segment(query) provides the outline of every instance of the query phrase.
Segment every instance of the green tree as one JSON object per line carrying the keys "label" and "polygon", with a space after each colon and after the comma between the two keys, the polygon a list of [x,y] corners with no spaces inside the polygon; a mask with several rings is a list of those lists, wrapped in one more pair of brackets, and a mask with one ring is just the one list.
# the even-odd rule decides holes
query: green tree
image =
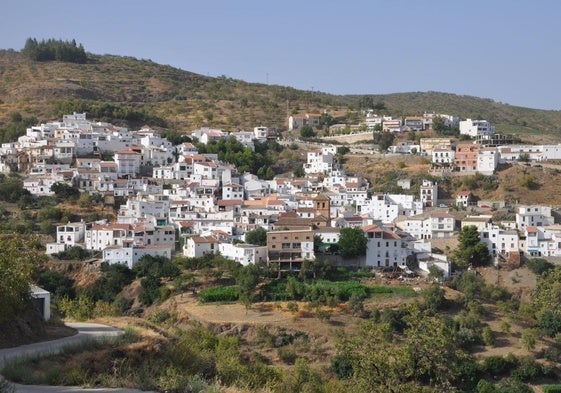
{"label": "green tree", "polygon": [[80,197],[80,192],[78,188],[69,185],[61,182],[56,182],[51,187],[51,191],[55,193],[56,197],[60,200],[68,200],[75,201]]}
{"label": "green tree", "polygon": [[424,289],[421,293],[422,297],[424,301],[424,308],[432,312],[436,312],[441,308],[445,301],[445,291],[438,284],[434,284],[429,287]]}
{"label": "green tree", "polygon": [[531,293],[532,305],[538,318],[538,322],[545,328],[548,335],[555,334],[561,331],[561,326],[557,326],[561,323],[557,320],[561,319],[561,266],[555,266],[553,269],[549,270],[548,274],[539,276],[536,286]]}
{"label": "green tree", "polygon": [[527,350],[530,351],[534,349],[537,341],[538,335],[537,330],[533,328],[529,328],[531,329],[525,329],[522,333],[520,340],[521,345]]}
{"label": "green tree", "polygon": [[47,270],[40,273],[37,279],[38,285],[44,289],[50,292],[55,296],[61,297],[75,298],[75,292],[73,287],[74,283],[74,280],[59,272],[55,270]]}
{"label": "green tree", "polygon": [[438,391],[452,391],[451,387],[462,375],[462,366],[471,362],[470,358],[460,349],[453,326],[443,317],[437,314],[431,315],[423,314],[417,307],[411,306],[404,317],[405,328],[402,334],[396,334],[387,323],[371,321],[364,323],[356,336],[344,338],[338,354],[348,356],[353,370],[352,377],[359,391],[409,392]]}
{"label": "green tree", "polygon": [[542,258],[533,258],[526,261],[525,265],[535,274],[539,276],[546,272],[547,272],[553,268],[554,266],[553,264]]}
{"label": "green tree", "polygon": [[239,269],[236,276],[236,284],[239,288],[239,298],[246,308],[249,309],[254,299],[254,293],[257,286],[259,284],[262,272],[259,266],[255,264],[250,264]]}
{"label": "green tree", "polygon": [[349,227],[340,229],[340,234],[338,244],[342,257],[353,257],[362,256],[366,254],[368,241],[364,233],[361,228],[355,227]]}
{"label": "green tree", "polygon": [[480,236],[477,230],[477,226],[466,226],[459,232],[458,237],[459,243],[454,253],[455,261],[459,267],[477,266],[485,265],[489,259],[489,252],[486,244],[480,241]]}
{"label": "green tree", "polygon": [[247,232],[245,236],[245,239],[246,243],[261,246],[266,246],[267,244],[267,232],[264,228],[260,227],[259,227]]}
{"label": "green tree", "polygon": [[300,128],[300,135],[303,139],[307,139],[312,138],[316,136],[316,134],[314,131],[312,126],[308,125],[305,125]]}
{"label": "green tree", "polygon": [[16,314],[32,309],[30,290],[33,274],[38,265],[45,260],[45,256],[34,249],[29,247],[22,237],[16,235],[14,236],[4,236],[0,238],[0,320],[5,320],[13,318]]}
{"label": "green tree", "polygon": [[374,133],[374,143],[379,145],[379,152],[383,153],[387,152],[389,147],[393,145],[394,139],[394,134],[391,132],[382,132],[378,133]]}

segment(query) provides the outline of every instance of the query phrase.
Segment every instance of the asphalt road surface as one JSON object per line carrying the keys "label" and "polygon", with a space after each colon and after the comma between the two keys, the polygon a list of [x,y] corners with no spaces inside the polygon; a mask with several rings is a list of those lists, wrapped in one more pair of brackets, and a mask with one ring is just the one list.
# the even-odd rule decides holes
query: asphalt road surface
{"label": "asphalt road surface", "polygon": [[[78,330],[76,335],[71,336],[55,340],[31,344],[12,348],[0,349],[0,370],[10,360],[28,357],[40,354],[55,354],[61,352],[65,347],[77,344],[88,340],[103,339],[109,337],[116,337],[124,333],[116,328],[100,324],[90,323],[69,323],[67,325]],[[120,393],[138,393],[142,392],[141,390],[129,389],[121,389],[99,388],[93,389],[70,386],[52,386],[11,384],[14,386],[17,393],[49,393],[60,392],[64,393],[75,392],[86,393],[90,392],[103,393],[117,392]]]}

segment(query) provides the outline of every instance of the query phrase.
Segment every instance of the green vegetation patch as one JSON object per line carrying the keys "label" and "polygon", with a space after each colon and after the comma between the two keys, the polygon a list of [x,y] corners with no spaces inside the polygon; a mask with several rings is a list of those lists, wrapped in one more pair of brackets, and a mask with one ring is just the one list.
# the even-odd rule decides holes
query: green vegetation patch
{"label": "green vegetation patch", "polygon": [[239,296],[239,286],[215,286],[204,289],[199,292],[198,298],[201,302],[205,303],[216,302],[234,302],[238,300]]}

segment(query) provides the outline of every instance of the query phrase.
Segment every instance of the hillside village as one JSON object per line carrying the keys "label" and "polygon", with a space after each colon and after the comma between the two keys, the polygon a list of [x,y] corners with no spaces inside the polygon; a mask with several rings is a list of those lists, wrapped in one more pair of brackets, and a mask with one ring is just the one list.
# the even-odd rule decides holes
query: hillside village
{"label": "hillside village", "polygon": [[[458,220],[457,210],[468,210],[475,204],[470,191],[458,192],[452,205],[439,199],[438,181],[423,179],[418,196],[409,194],[410,181],[400,181],[404,194],[370,194],[368,179],[349,175],[337,159],[339,145],[321,142],[320,147],[308,150],[302,177],[278,175],[267,181],[250,172],[240,173],[233,164],[219,160],[216,154],[200,153],[192,141],[174,145],[148,126],[133,130],[87,119],[85,112],[64,115],[62,120],[30,127],[17,141],[2,144],[0,151],[0,172],[25,174],[23,185],[33,196],[54,195],[53,186],[59,184],[76,187],[82,192],[101,195],[108,206],[124,200],[116,209],[117,221],[70,222],[57,225],[55,241],[46,245],[46,253],[52,255],[76,246],[101,253],[101,260],[133,266],[145,255],[170,257],[177,252],[191,258],[214,252],[245,265],[265,261],[279,271],[298,271],[305,260],[326,259],[332,264],[363,268],[401,269],[405,272],[418,268],[426,272],[435,265],[448,277],[453,271],[448,256],[433,251],[430,240],[453,238],[463,226],[475,225],[491,256],[498,261],[520,261],[521,255],[553,257],[561,256],[561,226],[555,225],[550,206],[519,205],[507,207],[516,212],[515,221],[494,222],[491,215],[464,215]],[[366,111],[362,124],[355,127],[331,125],[329,135],[415,132],[421,136],[417,145],[414,141],[401,142],[387,149],[390,154],[419,154],[431,159],[430,177],[452,173],[457,176],[476,174],[492,175],[500,164],[535,163],[561,159],[561,145],[512,145],[512,138],[497,134],[489,121],[468,119],[460,122],[456,116],[428,114],[416,117],[395,118],[377,115]],[[252,152],[256,145],[278,137],[269,135],[267,127],[258,126],[251,132],[202,128],[192,131],[191,138],[204,146],[231,137]],[[344,260],[337,251],[340,229],[361,228],[368,241],[366,255]],[[462,142],[457,142],[452,138],[424,138],[421,133],[432,128],[436,118],[447,127],[458,127]],[[295,130],[306,125],[318,126],[321,114],[289,117],[289,129]],[[267,231],[266,245],[245,244],[245,234],[258,228]],[[489,210],[505,207],[505,201],[477,201],[478,206]]]}

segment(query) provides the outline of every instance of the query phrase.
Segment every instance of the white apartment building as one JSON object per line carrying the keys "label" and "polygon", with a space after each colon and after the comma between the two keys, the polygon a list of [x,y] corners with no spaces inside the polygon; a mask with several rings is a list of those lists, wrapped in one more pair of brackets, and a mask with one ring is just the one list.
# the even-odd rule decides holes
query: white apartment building
{"label": "white apartment building", "polygon": [[307,161],[304,165],[304,170],[306,174],[321,173],[327,174],[331,172],[333,168],[333,153],[325,151],[322,148],[317,150],[309,151],[307,154]]}
{"label": "white apartment building", "polygon": [[367,245],[367,251],[365,265],[368,267],[395,267],[406,266],[407,253],[407,249],[401,238],[393,232],[374,225],[370,225],[362,228],[368,240]]}
{"label": "white apartment building", "polygon": [[548,226],[554,224],[554,219],[551,214],[551,208],[547,206],[531,205],[533,206],[520,205],[516,214],[516,226],[519,231],[525,231],[526,226]]}
{"label": "white apartment building", "polygon": [[440,166],[453,167],[455,160],[455,150],[450,146],[446,147],[437,147],[433,148],[431,156],[431,162]]}
{"label": "white apartment building", "polygon": [[469,118],[464,121],[459,121],[459,129],[461,135],[467,135],[473,138],[479,135],[491,135],[495,133],[495,127],[490,124],[487,120],[474,120]]}
{"label": "white apartment building", "polygon": [[420,199],[423,206],[433,207],[437,205],[438,197],[438,184],[439,183],[424,179],[420,187]]}
{"label": "white apartment building", "polygon": [[430,213],[429,218],[430,218],[431,234],[431,238],[435,239],[442,238],[450,238],[454,236],[455,226],[455,218],[450,214],[446,211],[442,210],[438,210]]}
{"label": "white apartment building", "polygon": [[489,223],[483,228],[479,228],[480,240],[488,246],[489,253],[492,257],[496,257],[499,254],[504,254],[512,252],[519,252],[519,236],[517,231],[513,230],[506,230]]}
{"label": "white apartment building", "polygon": [[420,240],[429,239],[432,237],[432,233],[431,220],[429,216],[422,214],[414,216],[408,217],[402,217],[396,222],[396,226],[416,239]]}
{"label": "white apartment building", "polygon": [[267,247],[241,243],[237,244],[221,243],[217,246],[221,255],[227,258],[235,261],[245,266],[256,263],[260,261],[266,262],[267,258]]}
{"label": "white apartment building", "polygon": [[114,160],[117,165],[117,172],[119,176],[127,176],[125,175],[136,176],[140,171],[141,161],[142,155],[135,151],[128,149],[130,150],[123,150],[116,152],[114,156]]}
{"label": "white apartment building", "polygon": [[497,168],[499,161],[499,153],[496,147],[483,147],[479,149],[477,164],[477,171],[482,174],[488,176],[493,174]]}

